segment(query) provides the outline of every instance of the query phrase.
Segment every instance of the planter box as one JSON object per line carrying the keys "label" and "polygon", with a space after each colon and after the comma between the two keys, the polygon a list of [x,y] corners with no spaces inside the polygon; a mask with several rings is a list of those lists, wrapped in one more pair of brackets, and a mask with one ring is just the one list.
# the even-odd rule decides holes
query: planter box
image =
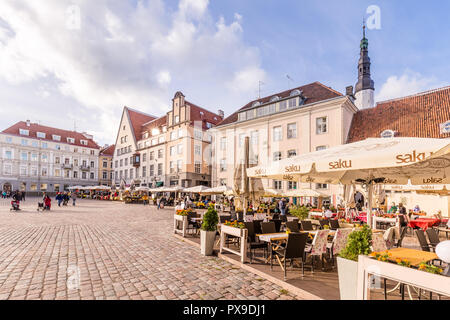
{"label": "planter box", "polygon": [[[227,251],[237,255],[241,257],[241,263],[245,263],[247,251],[247,243],[248,229],[242,229],[224,225],[222,224],[220,228],[220,253]],[[225,242],[227,235],[235,236],[240,238],[240,252],[233,250],[229,248],[225,247]]]}
{"label": "planter box", "polygon": [[213,254],[214,243],[216,234],[216,231],[207,231],[201,230],[200,233],[201,255],[202,254],[206,256],[209,256]]}
{"label": "planter box", "polygon": [[340,299],[343,300],[357,300],[358,276],[358,262],[338,257],[337,256],[337,265],[339,281]]}
{"label": "planter box", "polygon": [[[183,237],[185,237],[188,224],[188,217],[175,214],[174,217],[174,233],[177,233],[182,234]],[[181,227],[178,226],[181,224]]]}
{"label": "planter box", "polygon": [[370,300],[370,288],[371,277],[377,276],[395,281],[418,288],[445,296],[450,296],[450,278],[443,275],[434,274],[419,270],[402,266],[392,263],[379,261],[360,254],[358,262],[358,267],[357,298],[360,300]]}

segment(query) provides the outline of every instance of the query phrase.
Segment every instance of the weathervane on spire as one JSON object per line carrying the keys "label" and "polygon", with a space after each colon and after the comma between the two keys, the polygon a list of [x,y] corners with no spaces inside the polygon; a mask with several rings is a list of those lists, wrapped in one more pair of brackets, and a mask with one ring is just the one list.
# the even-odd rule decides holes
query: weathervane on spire
{"label": "weathervane on spire", "polygon": [[368,48],[368,40],[366,39],[365,32],[366,26],[365,22],[365,18],[363,18],[363,39],[361,41],[360,48],[364,50],[367,50]]}

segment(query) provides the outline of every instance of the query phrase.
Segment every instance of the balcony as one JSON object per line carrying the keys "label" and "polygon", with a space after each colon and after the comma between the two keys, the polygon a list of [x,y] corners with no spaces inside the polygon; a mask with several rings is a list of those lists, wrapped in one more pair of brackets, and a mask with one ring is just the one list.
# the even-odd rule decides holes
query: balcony
{"label": "balcony", "polygon": [[64,169],[73,169],[73,165],[72,164],[68,164],[64,163],[65,164],[61,164],[61,167]]}
{"label": "balcony", "polygon": [[89,171],[90,170],[90,166],[86,165],[81,165],[80,168],[82,171]]}

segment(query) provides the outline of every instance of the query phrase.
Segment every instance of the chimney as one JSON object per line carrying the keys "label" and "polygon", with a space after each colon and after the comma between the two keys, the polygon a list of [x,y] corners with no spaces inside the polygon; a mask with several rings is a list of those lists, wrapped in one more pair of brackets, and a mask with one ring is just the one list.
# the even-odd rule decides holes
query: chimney
{"label": "chimney", "polygon": [[223,120],[224,118],[224,111],[220,109],[218,110],[218,114]]}
{"label": "chimney", "polygon": [[353,86],[347,86],[346,89],[346,96],[350,96],[349,97],[353,102],[355,99],[353,92]]}
{"label": "chimney", "polygon": [[29,127],[30,127],[30,120],[26,120],[26,126]]}

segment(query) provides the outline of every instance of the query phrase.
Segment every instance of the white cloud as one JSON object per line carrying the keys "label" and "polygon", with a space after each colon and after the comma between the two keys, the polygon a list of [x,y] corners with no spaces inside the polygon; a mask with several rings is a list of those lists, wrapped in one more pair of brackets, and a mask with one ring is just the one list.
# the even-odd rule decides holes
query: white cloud
{"label": "white cloud", "polygon": [[381,87],[378,94],[376,96],[376,101],[383,101],[387,100],[406,96],[414,94],[425,91],[430,89],[439,87],[444,85],[437,82],[435,78],[430,78],[426,77],[419,73],[410,70],[406,70],[401,76],[391,75]]}
{"label": "white cloud", "polygon": [[[89,1],[80,1],[77,8],[71,0],[49,0],[42,2],[19,0],[2,0],[0,4],[0,88],[0,94],[8,98],[8,103],[20,107],[20,114],[36,114],[38,109],[41,123],[71,129],[75,119],[79,130],[92,131],[101,142],[113,143],[123,105],[129,105],[151,114],[162,115],[166,112],[173,94],[181,89],[189,100],[206,108],[220,101],[222,108],[235,111],[243,99],[253,98],[258,79],[264,79],[266,73],[262,68],[258,49],[245,44],[243,39],[242,16],[235,13],[233,21],[227,23],[222,17],[215,22],[208,10],[209,0],[180,0],[174,11],[161,0],[138,1],[135,6],[131,1],[112,2],[107,0]],[[0,127],[5,128],[17,120],[18,113],[14,115],[6,114],[0,121]],[[23,96],[25,88],[36,94]]]}

